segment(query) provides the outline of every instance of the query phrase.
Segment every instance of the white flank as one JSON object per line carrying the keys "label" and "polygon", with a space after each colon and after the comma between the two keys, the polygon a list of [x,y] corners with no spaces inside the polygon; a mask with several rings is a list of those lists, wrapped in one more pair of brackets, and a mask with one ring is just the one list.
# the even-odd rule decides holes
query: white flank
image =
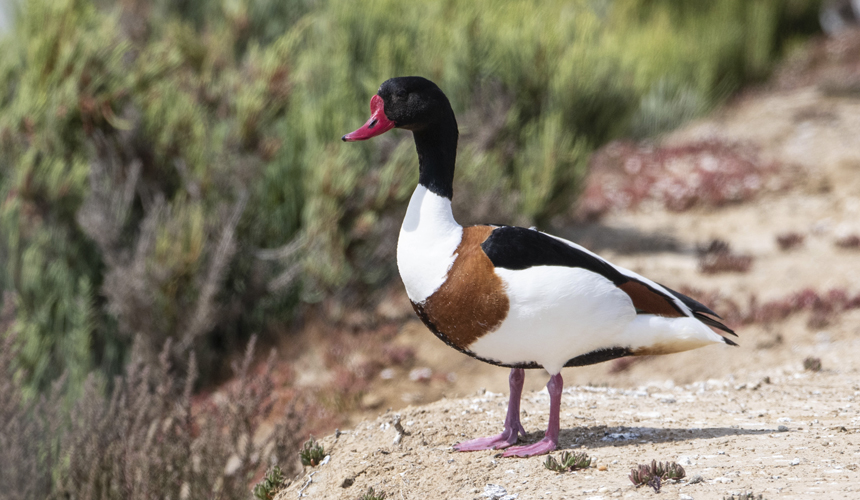
{"label": "white flank", "polygon": [[568,360],[594,351],[618,347],[634,350],[645,347],[660,349],[662,353],[678,352],[722,342],[722,337],[693,317],[667,318],[650,315],[637,315],[629,296],[603,276],[584,269],[555,266],[539,266],[521,270],[496,269],[496,273],[504,280],[510,301],[509,315],[498,329],[482,337],[469,346],[469,350],[479,356],[509,364],[536,362],[541,365],[551,374],[557,374]]}
{"label": "white flank", "polygon": [[689,317],[679,318],[669,318],[652,315],[638,315],[617,339],[621,347],[628,347],[634,351],[640,348],[652,348],[660,350],[659,354],[666,354],[694,349],[715,343],[724,344],[723,338],[697,319]]}
{"label": "white flank", "polygon": [[414,302],[421,302],[434,293],[443,283],[456,257],[455,252],[462,239],[463,228],[454,220],[449,199],[435,194],[419,184],[412,196],[400,232],[397,249],[397,260],[399,271],[409,297]]}
{"label": "white flank", "polygon": [[617,270],[624,275],[638,280],[665,294],[668,297],[687,315],[692,316],[692,312],[689,307],[678,299],[670,292],[660,285],[653,281],[625,268],[613,264],[607,261],[600,256],[581,246],[568,240],[555,236],[543,233],[574,248],[590,255],[606,263]]}
{"label": "white flank", "polygon": [[510,303],[509,315],[496,331],[482,337],[468,347],[479,356],[510,364],[533,361],[539,363],[551,374],[557,374],[568,360],[598,349],[619,346],[615,341],[635,318],[636,314],[629,296],[604,277],[585,269],[557,266],[539,266],[521,270],[495,269],[505,284]]}

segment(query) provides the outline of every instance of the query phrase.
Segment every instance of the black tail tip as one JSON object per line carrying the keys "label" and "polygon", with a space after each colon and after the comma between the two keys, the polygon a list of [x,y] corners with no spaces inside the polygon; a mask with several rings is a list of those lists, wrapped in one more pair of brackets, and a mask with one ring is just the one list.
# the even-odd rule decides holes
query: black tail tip
{"label": "black tail tip", "polygon": [[728,345],[733,346],[738,346],[740,345],[726,337],[723,337],[723,341]]}

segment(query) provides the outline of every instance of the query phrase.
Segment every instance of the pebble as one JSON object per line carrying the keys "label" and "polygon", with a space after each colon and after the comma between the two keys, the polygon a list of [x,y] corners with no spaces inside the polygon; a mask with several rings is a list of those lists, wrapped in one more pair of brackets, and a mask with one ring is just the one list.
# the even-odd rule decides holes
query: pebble
{"label": "pebble", "polygon": [[693,497],[689,495],[685,494],[680,494],[679,496],[679,500],[693,500]]}
{"label": "pebble", "polygon": [[787,426],[783,425],[779,425],[778,427],[778,431],[781,432],[785,432],[789,431],[789,428]]}
{"label": "pebble", "polygon": [[515,500],[519,494],[508,495],[508,494],[505,488],[499,485],[491,484],[487,484],[484,489],[483,496],[491,500]]}
{"label": "pebble", "polygon": [[694,484],[701,483],[705,480],[703,478],[700,474],[696,474],[692,476],[688,482],[688,484]]}
{"label": "pebble", "polygon": [[802,461],[798,458],[794,458],[790,463],[791,466],[795,466],[800,464],[801,462]]}
{"label": "pebble", "polygon": [[412,381],[424,381],[429,380],[432,376],[432,369],[425,367],[419,367],[411,370],[409,374],[409,379]]}
{"label": "pebble", "polygon": [[633,432],[629,432],[625,433],[621,432],[619,433],[608,433],[600,440],[605,441],[613,441],[630,440],[635,439],[640,437],[640,434]]}

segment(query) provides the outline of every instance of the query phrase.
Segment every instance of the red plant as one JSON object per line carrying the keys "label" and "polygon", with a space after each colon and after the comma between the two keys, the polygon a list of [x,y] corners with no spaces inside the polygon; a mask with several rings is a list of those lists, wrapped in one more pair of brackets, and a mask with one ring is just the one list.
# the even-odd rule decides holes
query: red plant
{"label": "red plant", "polygon": [[797,233],[793,232],[784,233],[776,236],[776,240],[778,245],[781,250],[786,251],[797,247],[803,244],[805,239],[804,235]]}
{"label": "red plant", "polygon": [[595,220],[611,210],[635,208],[647,200],[657,201],[671,211],[683,211],[695,206],[718,206],[751,199],[764,188],[765,180],[778,170],[776,164],[762,162],[752,148],[716,140],[707,140],[679,146],[657,147],[629,142],[613,142],[596,153],[591,162],[590,172],[578,211],[580,216],[588,220]]}
{"label": "red plant", "polygon": [[382,349],[382,358],[384,366],[399,366],[413,364],[415,357],[415,352],[413,348],[407,346],[393,345],[385,345]]}
{"label": "red plant", "polygon": [[610,365],[609,372],[611,374],[616,374],[621,373],[630,369],[633,365],[642,360],[646,358],[644,357],[626,356],[613,360]]}
{"label": "red plant", "polygon": [[840,238],[835,242],[836,246],[841,248],[854,250],[860,248],[860,235],[852,234],[847,236]]}
{"label": "red plant", "polygon": [[697,251],[699,255],[699,268],[702,273],[709,274],[713,274],[727,272],[747,272],[752,264],[752,256],[744,254],[737,254],[732,251],[730,245],[726,242],[722,240],[714,239],[707,245],[700,246]]}
{"label": "red plant", "polygon": [[725,297],[717,292],[706,292],[683,286],[681,292],[707,304],[721,315],[730,326],[780,321],[792,315],[807,312],[811,313],[808,324],[809,328],[818,328],[828,325],[835,315],[854,309],[860,308],[860,293],[851,296],[845,289],[837,288],[820,293],[808,288],[788,294],[784,297],[760,303],[756,295],[750,295],[744,308],[736,301]]}

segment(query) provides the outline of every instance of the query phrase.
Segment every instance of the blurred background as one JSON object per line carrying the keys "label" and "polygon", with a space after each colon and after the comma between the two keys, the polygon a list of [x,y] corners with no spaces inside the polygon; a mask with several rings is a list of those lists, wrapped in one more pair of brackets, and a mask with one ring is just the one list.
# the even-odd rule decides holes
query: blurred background
{"label": "blurred background", "polygon": [[[251,485],[269,465],[297,468],[295,451],[310,432],[324,433],[389,408],[506,385],[506,372],[452,354],[413,318],[395,267],[396,234],[418,174],[411,134],[399,130],[367,143],[343,145],[339,137],[365,123],[370,98],[383,80],[396,75],[422,75],[438,83],[451,100],[461,129],[454,212],[462,224],[489,222],[533,226],[571,238],[712,305],[736,328],[748,324],[763,363],[785,363],[784,351],[768,358],[767,344],[784,342],[771,325],[803,312],[796,334],[813,344],[834,315],[860,306],[848,276],[836,265],[830,282],[802,262],[841,259],[860,243],[850,224],[853,174],[858,160],[851,120],[860,91],[860,44],[851,3],[804,0],[666,0],[357,2],[344,0],[3,0],[0,7],[0,281],[4,298],[0,323],[0,423],[8,430],[0,445],[0,489],[17,498],[249,497]],[[622,360],[570,375],[578,383],[632,384],[655,368],[646,361]],[[732,364],[722,369],[678,371],[676,379],[729,374]],[[763,207],[787,206],[778,216]]]}

